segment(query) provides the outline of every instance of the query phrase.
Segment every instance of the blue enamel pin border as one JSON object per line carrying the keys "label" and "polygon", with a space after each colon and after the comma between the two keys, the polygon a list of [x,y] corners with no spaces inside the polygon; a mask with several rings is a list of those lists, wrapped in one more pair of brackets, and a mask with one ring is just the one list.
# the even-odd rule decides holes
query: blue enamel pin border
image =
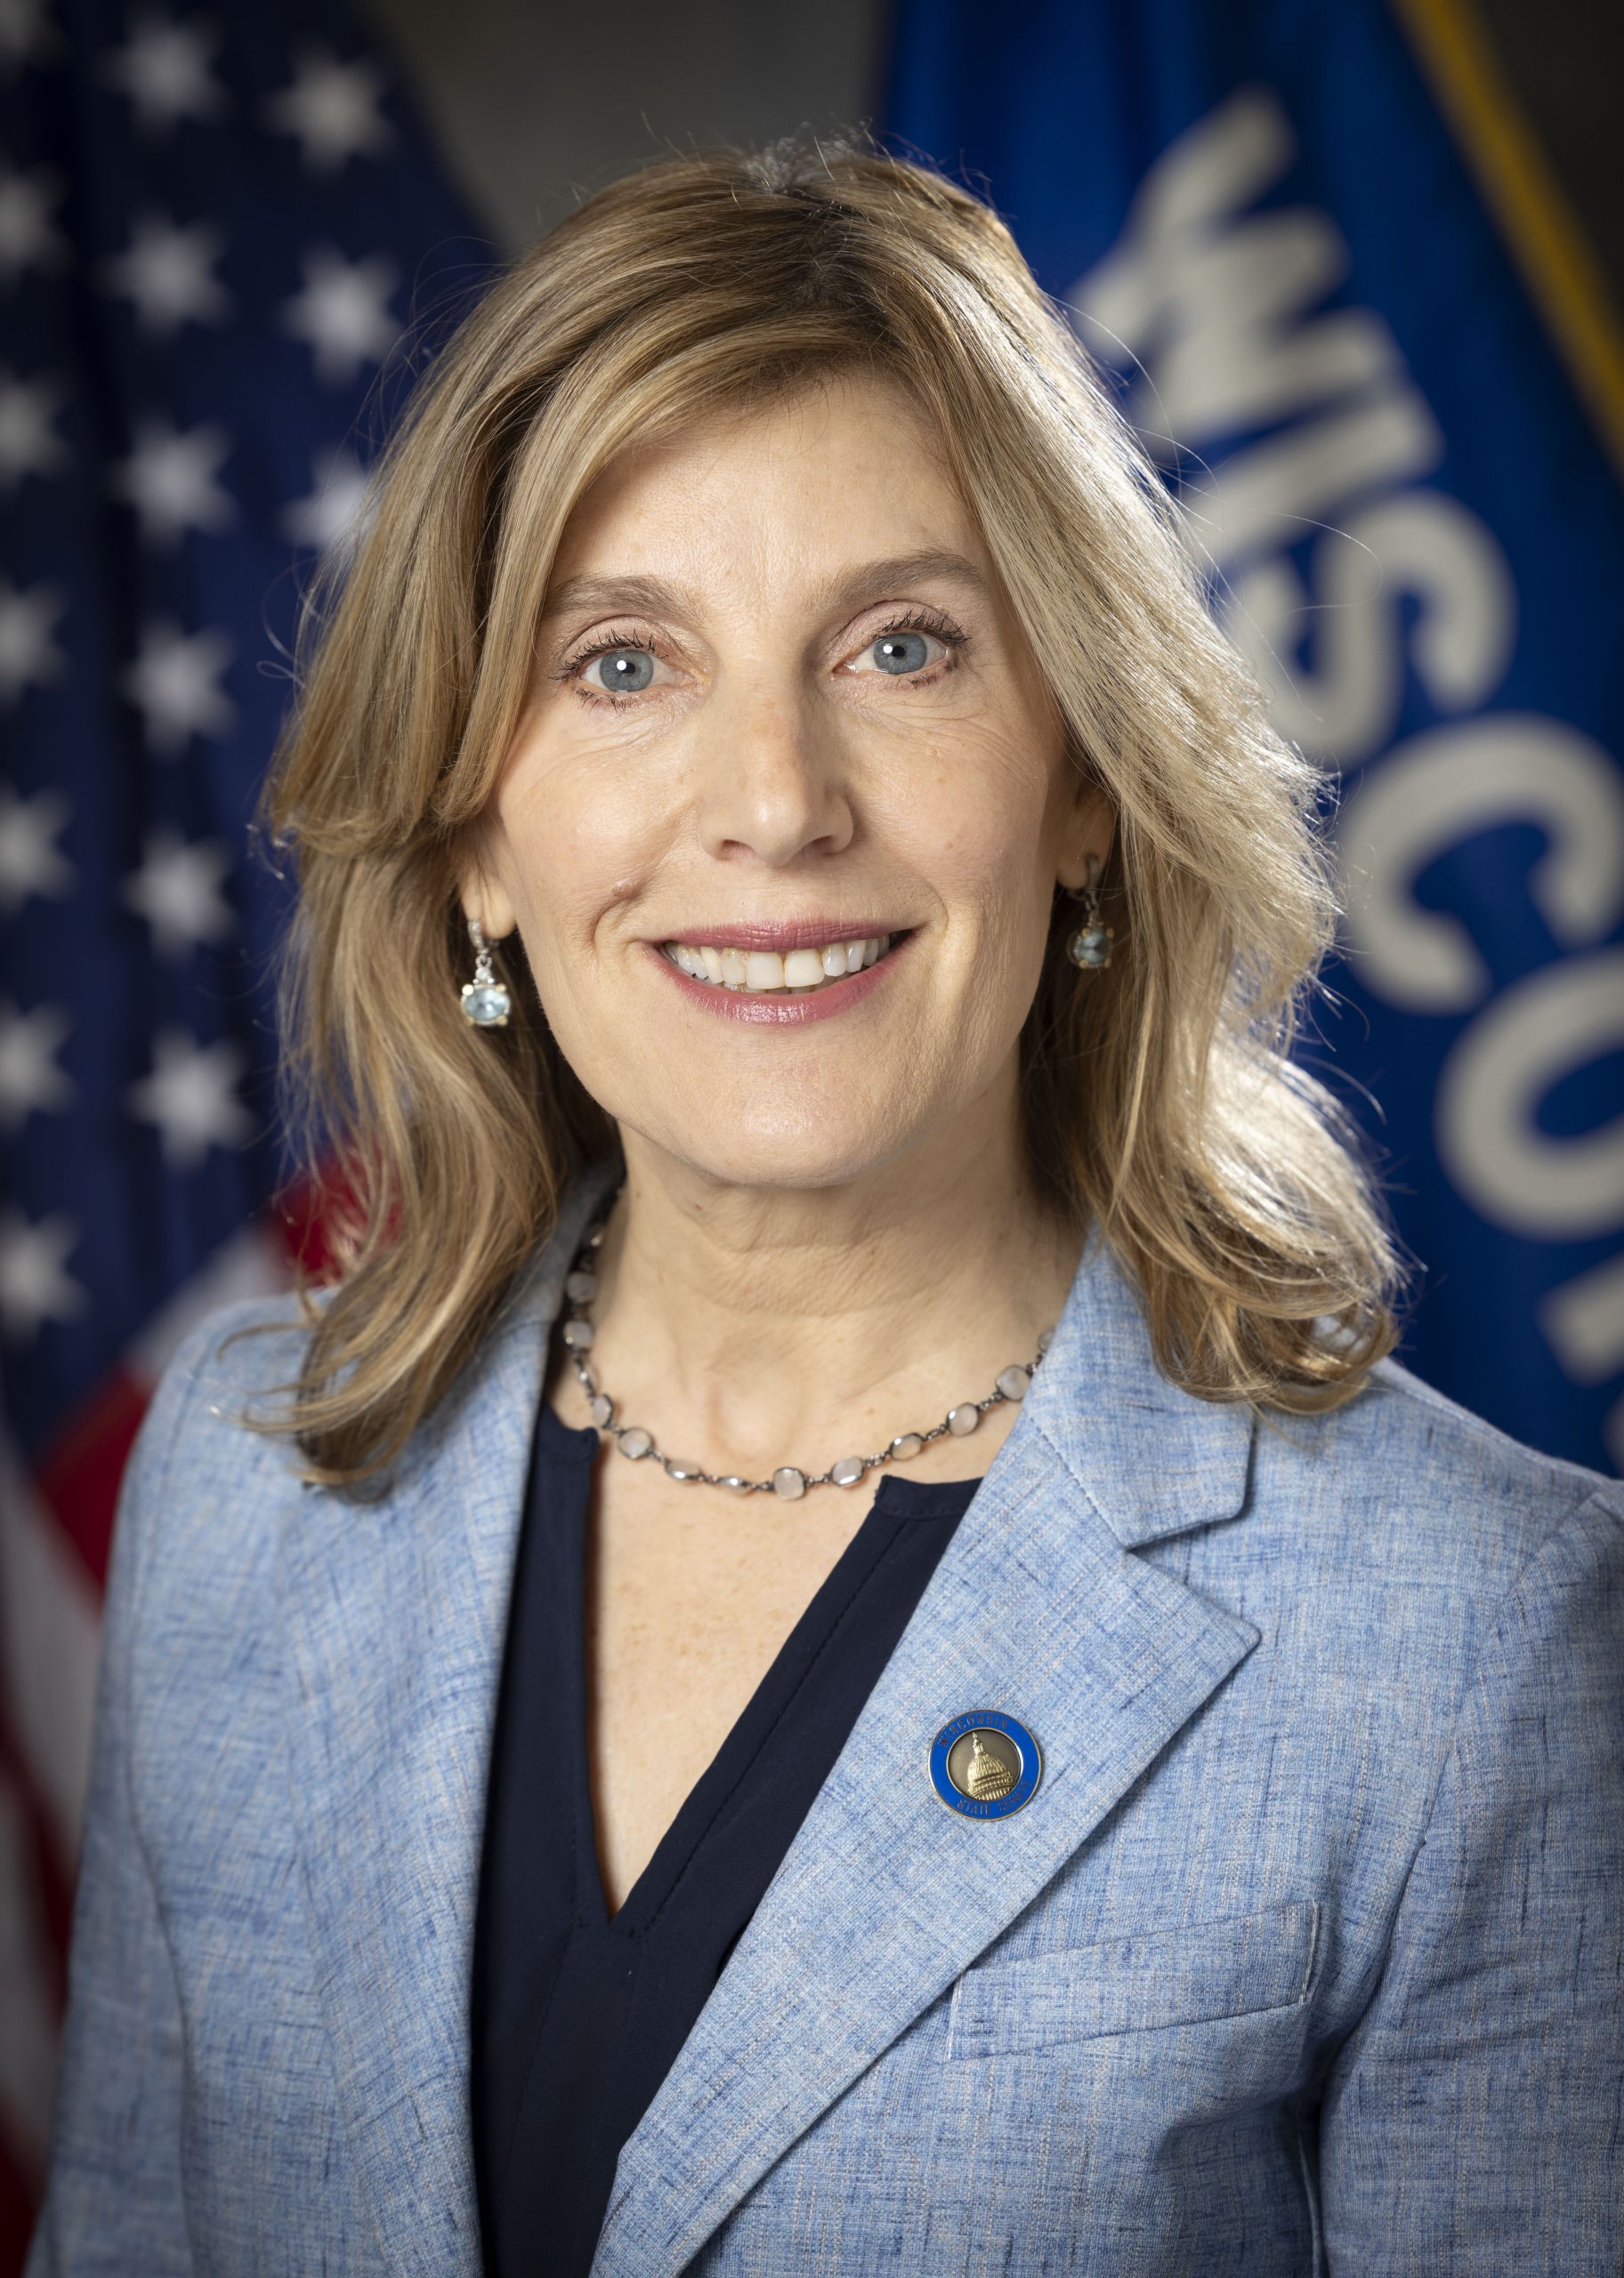
{"label": "blue enamel pin border", "polygon": [[[1031,1733],[1019,1721],[1001,1711],[982,1710],[963,1713],[941,1728],[929,1752],[929,1774],[938,1797],[960,1816],[985,1820],[1004,1818],[1022,1808],[1035,1791],[1042,1776],[1042,1755]],[[955,1787],[948,1773],[948,1757],[956,1741],[972,1729],[999,1731],[1015,1743],[1021,1757],[1022,1773],[1005,1797],[982,1802],[965,1796]]]}

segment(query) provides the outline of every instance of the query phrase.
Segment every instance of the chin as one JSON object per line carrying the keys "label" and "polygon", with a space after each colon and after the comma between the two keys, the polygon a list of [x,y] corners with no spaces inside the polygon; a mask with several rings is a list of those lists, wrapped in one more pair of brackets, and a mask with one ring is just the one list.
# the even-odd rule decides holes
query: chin
{"label": "chin", "polygon": [[831,1188],[856,1182],[897,1160],[925,1135],[918,1117],[904,1113],[901,1102],[875,1103],[851,1096],[811,1106],[804,1100],[791,1107],[758,1097],[741,1099],[737,1096],[695,1103],[690,1114],[620,1115],[616,1119],[654,1147],[718,1185],[782,1192]]}
{"label": "chin", "polygon": [[798,1192],[836,1189],[860,1181],[866,1174],[881,1168],[891,1157],[872,1154],[856,1146],[837,1147],[810,1145],[767,1151],[741,1148],[723,1150],[710,1143],[684,1151],[683,1159],[691,1168],[711,1183],[732,1189],[754,1189],[767,1192]]}

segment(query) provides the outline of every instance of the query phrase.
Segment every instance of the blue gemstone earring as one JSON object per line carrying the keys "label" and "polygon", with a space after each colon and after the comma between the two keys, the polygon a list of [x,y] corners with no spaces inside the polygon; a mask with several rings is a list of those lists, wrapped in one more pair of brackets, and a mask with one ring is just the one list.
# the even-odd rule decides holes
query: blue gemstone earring
{"label": "blue gemstone earring", "polygon": [[1067,954],[1075,965],[1085,970],[1101,971],[1111,964],[1115,930],[1101,922],[1099,885],[1102,867],[1098,857],[1090,853],[1087,859],[1087,884],[1073,896],[1083,903],[1083,924],[1067,938]]}
{"label": "blue gemstone earring", "polygon": [[513,1004],[508,989],[495,978],[490,950],[479,919],[472,917],[467,922],[469,934],[475,951],[474,978],[461,988],[461,1010],[471,1024],[483,1028],[506,1026]]}

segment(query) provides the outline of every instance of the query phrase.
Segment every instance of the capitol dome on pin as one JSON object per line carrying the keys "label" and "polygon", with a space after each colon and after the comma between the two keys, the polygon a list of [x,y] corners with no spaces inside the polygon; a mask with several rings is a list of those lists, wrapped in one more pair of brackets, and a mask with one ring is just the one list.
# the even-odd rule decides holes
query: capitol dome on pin
{"label": "capitol dome on pin", "polygon": [[980,1732],[971,1734],[972,1757],[967,1774],[967,1791],[975,1801],[997,1801],[1007,1795],[1015,1784],[1016,1776],[1001,1759],[985,1748]]}

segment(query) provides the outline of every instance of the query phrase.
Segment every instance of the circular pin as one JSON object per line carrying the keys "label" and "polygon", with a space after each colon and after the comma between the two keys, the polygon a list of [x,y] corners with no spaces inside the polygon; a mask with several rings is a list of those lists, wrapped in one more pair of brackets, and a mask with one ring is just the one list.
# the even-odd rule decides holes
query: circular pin
{"label": "circular pin", "polygon": [[976,1710],[956,1717],[937,1733],[929,1751],[930,1777],[939,1798],[953,1811],[976,1820],[1008,1817],[1029,1802],[1041,1778],[1042,1758],[1037,1742],[1024,1725],[1000,1710]]}

